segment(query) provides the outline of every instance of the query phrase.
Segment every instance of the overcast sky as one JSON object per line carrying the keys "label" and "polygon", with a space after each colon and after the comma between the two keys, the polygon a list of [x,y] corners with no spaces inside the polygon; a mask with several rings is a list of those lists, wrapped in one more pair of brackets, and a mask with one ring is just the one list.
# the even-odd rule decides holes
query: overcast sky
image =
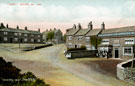
{"label": "overcast sky", "polygon": [[[10,27],[16,27],[16,25],[18,25],[22,28],[24,28],[24,26],[28,26],[28,29],[32,29],[37,30],[37,28],[41,28],[41,31],[52,28],[58,28],[64,31],[64,30],[73,26],[73,24],[76,24],[81,23],[81,24],[83,28],[87,28],[87,26],[88,22],[93,21],[93,27],[96,28],[100,28],[101,23],[104,22],[105,22],[106,26],[106,28],[119,27],[124,26],[128,26],[135,25],[135,0],[0,0],[0,9],[1,7],[0,14],[0,22],[4,22],[2,23],[6,24],[8,23]],[[30,4],[28,5],[20,5],[22,4]],[[30,5],[33,4],[35,5]]]}

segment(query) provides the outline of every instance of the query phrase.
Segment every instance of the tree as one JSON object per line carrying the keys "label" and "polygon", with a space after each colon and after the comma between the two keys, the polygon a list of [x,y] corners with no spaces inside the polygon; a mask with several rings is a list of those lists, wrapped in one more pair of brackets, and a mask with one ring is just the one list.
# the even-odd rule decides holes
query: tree
{"label": "tree", "polygon": [[99,44],[100,45],[102,41],[102,39],[96,36],[92,36],[90,39],[90,44],[94,46],[95,48],[96,50]]}
{"label": "tree", "polygon": [[48,33],[47,36],[47,40],[52,40],[54,37],[54,31],[52,31]]}
{"label": "tree", "polygon": [[64,34],[64,38],[63,36],[64,39],[64,42],[66,42],[66,34]]}

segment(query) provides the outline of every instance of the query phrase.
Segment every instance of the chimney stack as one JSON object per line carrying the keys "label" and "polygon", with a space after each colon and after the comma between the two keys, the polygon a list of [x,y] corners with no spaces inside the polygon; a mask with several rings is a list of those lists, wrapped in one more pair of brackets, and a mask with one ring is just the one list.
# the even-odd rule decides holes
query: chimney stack
{"label": "chimney stack", "polygon": [[104,21],[101,25],[101,29],[105,29],[105,26]]}
{"label": "chimney stack", "polygon": [[52,31],[52,29],[49,30]]}
{"label": "chimney stack", "polygon": [[46,29],[46,32],[48,32],[48,29]]}
{"label": "chimney stack", "polygon": [[27,27],[28,26],[25,26],[25,30],[28,30]]}
{"label": "chimney stack", "polygon": [[88,27],[88,29],[92,30],[93,28],[92,22],[93,21],[89,22]]}
{"label": "chimney stack", "polygon": [[82,29],[81,25],[82,24],[78,23],[78,29]]}
{"label": "chimney stack", "polygon": [[73,28],[74,29],[76,29],[76,25],[74,23]]}
{"label": "chimney stack", "polygon": [[56,28],[53,29],[56,30]]}
{"label": "chimney stack", "polygon": [[38,32],[40,32],[40,28],[38,28]]}
{"label": "chimney stack", "polygon": [[17,29],[19,29],[19,26],[17,24]]}

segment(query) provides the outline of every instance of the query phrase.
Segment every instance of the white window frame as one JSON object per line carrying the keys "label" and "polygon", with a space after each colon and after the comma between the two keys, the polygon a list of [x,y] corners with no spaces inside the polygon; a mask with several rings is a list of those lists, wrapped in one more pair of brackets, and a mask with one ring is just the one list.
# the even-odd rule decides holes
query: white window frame
{"label": "white window frame", "polygon": [[26,38],[24,38],[24,42],[27,42],[29,40]]}
{"label": "white window frame", "polygon": [[37,42],[41,42],[40,38],[39,40],[38,38]]}
{"label": "white window frame", "polygon": [[25,33],[24,36],[28,37],[27,36],[29,35]]}
{"label": "white window frame", "polygon": [[[133,47],[123,47],[123,55],[128,56],[132,56],[133,54]],[[131,53],[125,53],[125,48],[131,48]]]}
{"label": "white window frame", "polygon": [[72,40],[72,36],[68,36],[68,40]]}
{"label": "white window frame", "polygon": [[125,40],[125,44],[135,44],[134,38],[126,38]]}
{"label": "white window frame", "polygon": [[6,37],[4,37],[4,41],[7,41],[9,39]]}
{"label": "white window frame", "polygon": [[14,41],[18,41],[18,38],[14,38]]}
{"label": "white window frame", "polygon": [[19,33],[14,33],[15,36],[19,35],[17,34]]}
{"label": "white window frame", "polygon": [[34,39],[31,39],[31,42],[34,42]]}
{"label": "white window frame", "polygon": [[9,32],[4,32],[4,35],[7,35],[8,33]]}
{"label": "white window frame", "polygon": [[109,39],[103,39],[102,41],[102,45],[109,45]]}
{"label": "white window frame", "polygon": [[86,37],[86,42],[90,42],[90,37]]}
{"label": "white window frame", "polygon": [[40,35],[37,36],[40,38]]}
{"label": "white window frame", "polygon": [[72,43],[68,43],[68,48],[72,48]]}

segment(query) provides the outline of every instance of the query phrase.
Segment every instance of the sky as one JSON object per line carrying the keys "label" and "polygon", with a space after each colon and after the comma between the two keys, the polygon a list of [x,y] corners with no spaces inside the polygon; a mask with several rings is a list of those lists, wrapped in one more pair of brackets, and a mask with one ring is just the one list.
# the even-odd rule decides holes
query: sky
{"label": "sky", "polygon": [[101,27],[101,23],[104,22],[106,26],[106,28],[113,28],[117,27],[130,26],[135,25],[135,10],[134,12],[135,6],[135,0],[0,0],[0,9],[1,7],[0,14],[0,22],[3,22],[5,25],[8,24],[10,28],[11,27],[17,27],[15,26],[19,25],[19,27],[23,29],[26,25],[30,30],[38,30],[39,27],[41,30],[42,31],[46,31],[44,30],[52,28],[51,29],[55,28],[60,29],[65,33],[65,30],[72,27],[74,23],[75,24],[78,25],[78,23],[82,23],[81,24],[84,29],[87,28],[89,22],[92,21],[94,29],[95,28],[99,28]]}

